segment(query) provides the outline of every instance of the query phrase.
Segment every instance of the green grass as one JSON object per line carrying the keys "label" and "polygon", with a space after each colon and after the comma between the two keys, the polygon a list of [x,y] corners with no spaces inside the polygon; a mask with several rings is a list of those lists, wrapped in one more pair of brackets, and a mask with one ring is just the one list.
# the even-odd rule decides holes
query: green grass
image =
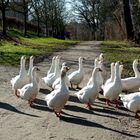
{"label": "green grass", "polygon": [[124,77],[128,76],[132,76],[133,75],[132,64],[134,59],[140,59],[140,48],[138,47],[131,46],[127,41],[103,41],[101,45],[102,52],[106,53],[105,54],[105,58],[107,61],[109,65],[111,62],[122,61],[122,62],[124,66],[124,68],[122,76]]}
{"label": "green grass", "polygon": [[18,65],[20,62],[20,58],[22,55],[26,55],[28,57],[32,55],[37,56],[35,57],[42,56],[46,56],[50,55],[54,52],[62,49],[66,49],[69,46],[74,45],[78,43],[78,41],[62,40],[53,38],[37,37],[33,35],[28,35],[28,37],[23,37],[23,33],[18,30],[8,31],[8,36],[12,37],[12,39],[6,40],[4,40],[0,41],[0,64],[7,65]]}

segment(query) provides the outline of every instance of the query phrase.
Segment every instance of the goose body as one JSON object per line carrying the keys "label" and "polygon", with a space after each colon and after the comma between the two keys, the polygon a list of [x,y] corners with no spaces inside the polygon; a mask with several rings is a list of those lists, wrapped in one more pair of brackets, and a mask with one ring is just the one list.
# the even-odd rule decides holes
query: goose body
{"label": "goose body", "polygon": [[60,71],[59,64],[60,58],[58,57],[56,57],[55,62],[55,68],[54,73],[50,73],[50,74],[43,78],[42,78],[45,84],[50,87],[52,88],[52,85],[55,80],[60,76]]}
{"label": "goose body", "polygon": [[61,74],[60,83],[58,88],[53,90],[50,94],[46,95],[45,99],[47,104],[50,109],[53,109],[57,117],[60,117],[60,114],[61,110],[64,106],[68,100],[69,98],[69,91],[66,85],[65,80],[67,69],[67,68],[68,67],[64,66],[61,72]]}
{"label": "goose body", "polygon": [[106,98],[107,99],[113,101],[111,100],[115,100],[118,99],[119,95],[122,91],[122,85],[120,76],[119,63],[120,62],[116,62],[115,65],[115,76],[113,82],[111,82],[105,86],[103,88],[103,93]]}
{"label": "goose body", "polygon": [[31,73],[32,76],[31,83],[27,84],[23,87],[20,89],[18,89],[18,91],[17,95],[23,99],[28,100],[30,105],[31,103],[32,105],[32,102],[36,97],[38,93],[38,84],[36,78],[36,71],[39,69],[37,67],[33,67],[31,72],[32,74]]}
{"label": "goose body", "polygon": [[100,68],[95,67],[93,71],[93,75],[91,76],[93,76],[92,81],[93,79],[92,84],[86,86],[76,93],[75,94],[81,102],[87,104],[90,110],[92,103],[93,105],[93,103],[95,99],[98,94],[98,87],[96,78],[97,74],[100,70]]}
{"label": "goose body", "polygon": [[140,83],[140,74],[138,70],[137,66],[139,62],[138,59],[135,59],[133,62],[133,68],[135,75],[134,77],[130,77],[122,79],[121,79],[123,90],[124,91],[131,92],[135,92],[139,91]]}
{"label": "goose body", "polygon": [[137,113],[139,110],[140,112],[140,92],[134,92],[136,93],[132,93],[125,95],[120,95],[120,99],[122,100],[124,107],[131,111],[132,111],[136,113],[135,117],[139,117]]}
{"label": "goose body", "polygon": [[25,84],[29,83],[29,79],[27,75],[27,70],[26,72],[25,65],[26,57],[24,56],[22,56],[20,62],[20,70],[19,75],[18,75],[11,79],[12,88],[15,92],[15,94],[18,88],[22,88]]}
{"label": "goose body", "polygon": [[71,84],[71,87],[73,87],[73,85],[77,85],[77,89],[79,86],[79,85],[82,81],[84,77],[83,67],[82,60],[83,62],[83,58],[81,56],[79,59],[79,69],[78,70],[71,73],[68,77]]}

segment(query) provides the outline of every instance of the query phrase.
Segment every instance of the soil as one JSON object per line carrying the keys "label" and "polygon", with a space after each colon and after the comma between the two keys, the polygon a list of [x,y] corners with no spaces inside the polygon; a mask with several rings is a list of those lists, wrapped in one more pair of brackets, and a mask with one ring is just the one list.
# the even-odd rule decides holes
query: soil
{"label": "soil", "polygon": [[[126,109],[122,105],[117,109],[111,106],[106,106],[104,99],[100,100],[96,99],[93,106],[93,110],[88,110],[85,104],[82,104],[73,93],[77,91],[71,90],[70,98],[66,105],[62,111],[62,115],[60,120],[56,117],[54,113],[48,108],[44,99],[46,97],[44,96],[51,92],[40,81],[40,91],[32,107],[28,105],[27,101],[17,98],[12,91],[10,82],[11,78],[18,74],[19,67],[4,66],[0,66],[0,140],[50,140],[121,140],[119,139],[128,140],[134,140],[140,139],[140,120],[134,119],[134,114]],[[78,58],[81,56],[85,58],[85,60],[83,63],[85,73],[84,78],[80,86],[83,87],[85,86],[91,74],[93,67],[94,60],[101,52],[99,46],[100,42],[94,41],[88,42],[83,42],[78,45],[73,47],[69,47],[69,49],[58,52],[53,53],[53,55],[48,58],[46,58],[43,62],[36,64],[41,70],[38,74],[40,78],[45,77],[48,69],[49,69],[51,62],[51,58],[55,55],[61,55],[61,62],[69,62],[71,65],[71,70],[68,72],[70,73],[78,68]]]}

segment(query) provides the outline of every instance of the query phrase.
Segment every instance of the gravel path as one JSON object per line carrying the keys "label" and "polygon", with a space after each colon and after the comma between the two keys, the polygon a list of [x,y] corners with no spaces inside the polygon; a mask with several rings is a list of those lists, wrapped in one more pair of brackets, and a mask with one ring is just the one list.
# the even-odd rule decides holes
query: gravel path
{"label": "gravel path", "polygon": [[[76,91],[71,91],[71,95],[69,100],[63,111],[61,120],[58,119],[51,110],[48,109],[44,100],[44,96],[50,92],[44,87],[43,83],[40,84],[41,88],[33,107],[29,107],[26,101],[17,98],[13,93],[11,89],[10,79],[18,74],[19,68],[15,67],[0,66],[0,129],[0,140],[49,140],[112,140],[121,140],[119,139],[128,140],[136,140],[140,139],[140,121],[134,118],[132,113],[122,107],[115,109],[106,105],[104,101],[96,100],[94,106],[93,104],[94,110],[90,111],[81,103],[79,101],[73,94]],[[83,42],[76,46],[63,51],[54,53],[54,55],[61,55],[61,63],[65,61],[71,62],[72,68],[69,73],[78,68],[77,63],[78,57],[82,56],[86,59],[84,63],[85,76],[83,81],[80,86],[83,87],[86,83],[90,76],[93,68],[94,58],[100,54],[100,50],[98,46],[100,42],[91,41],[89,42]],[[41,63],[36,64],[41,70],[39,73],[39,77],[44,77],[50,65],[52,56],[50,58],[46,59]]]}

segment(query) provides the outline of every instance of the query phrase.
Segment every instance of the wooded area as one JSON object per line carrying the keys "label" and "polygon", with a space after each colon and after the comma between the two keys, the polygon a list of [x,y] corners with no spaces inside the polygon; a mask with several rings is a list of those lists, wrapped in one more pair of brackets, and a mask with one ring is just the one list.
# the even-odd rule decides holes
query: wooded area
{"label": "wooded area", "polygon": [[[66,38],[70,38],[80,40],[104,40],[109,39],[118,40],[122,40],[126,39],[134,41],[139,44],[140,40],[140,1],[138,0],[96,0],[73,0],[69,1],[65,0],[35,0],[37,1],[29,0],[0,0],[0,6],[2,26],[2,34],[5,35],[8,28],[14,28],[10,26],[22,27],[25,37],[27,34],[27,30],[35,31],[37,36],[45,35],[46,36],[50,36],[63,39]],[[66,3],[70,2],[71,8],[68,12],[67,8]],[[10,13],[14,13],[14,15],[20,15],[21,18],[18,18]]]}

